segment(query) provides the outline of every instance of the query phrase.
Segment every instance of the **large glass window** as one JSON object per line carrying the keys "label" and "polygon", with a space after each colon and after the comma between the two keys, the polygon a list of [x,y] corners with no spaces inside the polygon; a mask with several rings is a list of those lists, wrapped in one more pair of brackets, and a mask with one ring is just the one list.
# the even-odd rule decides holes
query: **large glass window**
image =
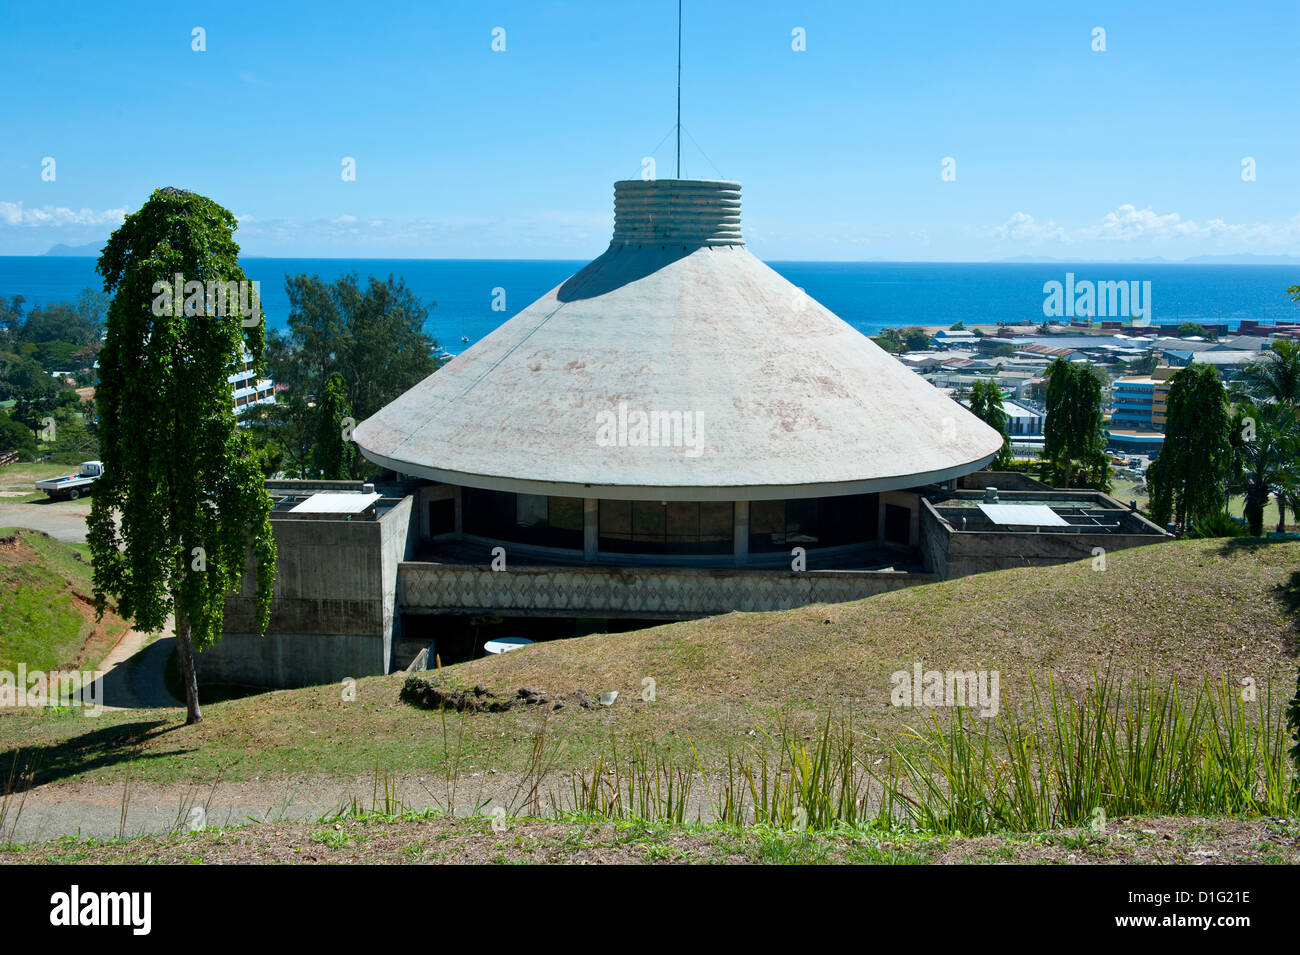
{"label": "large glass window", "polygon": [[599,547],[602,552],[658,554],[728,554],[733,552],[733,506],[731,502],[623,501],[601,500],[599,510]]}
{"label": "large glass window", "polygon": [[750,553],[771,553],[789,550],[797,546],[812,549],[875,541],[877,536],[878,514],[878,494],[865,494],[817,498],[750,502]]}
{"label": "large glass window", "polygon": [[583,546],[582,500],[578,498],[551,497],[467,488],[462,489],[462,526],[465,533],[495,539],[558,548],[581,550]]}

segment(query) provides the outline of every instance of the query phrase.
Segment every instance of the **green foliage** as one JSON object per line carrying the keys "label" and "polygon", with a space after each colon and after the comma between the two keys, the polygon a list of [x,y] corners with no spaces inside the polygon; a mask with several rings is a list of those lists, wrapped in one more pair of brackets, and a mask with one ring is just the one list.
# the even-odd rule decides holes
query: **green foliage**
{"label": "green foliage", "polygon": [[1210,539],[1244,537],[1247,533],[1247,526],[1240,520],[1228,514],[1226,509],[1197,517],[1186,535],[1195,539]]}
{"label": "green foliage", "polygon": [[18,451],[20,460],[30,461],[35,457],[37,446],[35,432],[25,424],[14,419],[7,413],[0,409],[0,452]]}
{"label": "green foliage", "polygon": [[921,351],[930,348],[930,336],[924,329],[917,327],[910,327],[903,330],[901,334],[905,351]]}
{"label": "green foliage", "polygon": [[1006,705],[993,720],[964,719],[959,709],[946,728],[938,716],[928,715],[915,737],[921,748],[892,745],[889,771],[878,775],[887,807],[905,808],[915,825],[926,831],[973,834],[1000,830],[1027,831],[1092,823],[1099,808],[1108,819],[1123,815],[1288,815],[1298,808],[1294,774],[1287,767],[1284,725],[1268,691],[1251,704],[1243,703],[1237,686],[1207,679],[1188,702],[1173,682],[1137,681],[1123,693],[1113,678],[1099,675],[1078,699],[1049,678],[1045,694],[1031,677],[1031,692],[1024,708]]}
{"label": "green foliage", "polygon": [[[322,471],[348,477],[361,477],[367,465],[353,447],[345,451],[337,447],[338,421],[344,416],[364,420],[436,370],[437,362],[431,355],[437,343],[423,332],[428,313],[400,279],[390,275],[385,282],[372,276],[363,289],[354,273],[327,284],[318,276],[302,274],[287,278],[286,285],[291,307],[288,335],[272,335],[268,349],[272,378],[287,387],[273,410],[263,410],[244,416],[265,463],[278,460],[285,471],[303,477],[316,476]],[[328,383],[337,379],[339,384],[327,403],[325,393]],[[319,440],[330,441],[332,447],[316,449]]]}
{"label": "green foliage", "polygon": [[1230,492],[1244,496],[1243,511],[1252,536],[1260,536],[1263,532],[1263,515],[1271,494],[1278,494],[1281,521],[1288,497],[1294,497],[1300,486],[1300,420],[1292,408],[1279,403],[1264,403],[1257,406],[1245,405],[1239,407],[1233,423]]}
{"label": "green foliage", "polygon": [[1184,338],[1189,337],[1199,337],[1213,340],[1217,337],[1201,324],[1189,321],[1181,323],[1178,327],[1175,333],[1176,337]]}
{"label": "green foliage", "polygon": [[1008,416],[1004,410],[1001,389],[993,379],[977,379],[972,387],[969,399],[969,408],[974,415],[1002,435],[1003,441],[1002,446],[990,466],[994,470],[1006,470],[1012,459],[1010,441],[1007,434]]}
{"label": "green foliage", "polygon": [[1129,369],[1132,373],[1142,375],[1150,375],[1159,364],[1159,357],[1153,349],[1147,349],[1140,358],[1136,359],[1130,364]]}
{"label": "green foliage", "polygon": [[1225,510],[1224,481],[1230,470],[1232,453],[1226,392],[1213,366],[1193,362],[1170,378],[1165,442],[1159,455],[1148,470],[1147,479],[1151,491],[1150,507],[1153,520],[1162,525],[1171,521],[1184,530],[1190,520],[1198,521]]}
{"label": "green foliage", "polygon": [[329,480],[339,480],[352,478],[358,456],[356,446],[351,440],[348,422],[355,424],[349,408],[342,374],[334,373],[328,379],[318,402],[316,417],[318,426],[315,443],[311,453],[311,469],[313,477],[317,476]]}
{"label": "green foliage", "polygon": [[[160,189],[110,237],[97,266],[112,297],[96,396],[104,474],[97,482],[88,524],[97,606],[102,612],[109,594],[118,599],[118,611],[146,632],[161,629],[169,613],[176,613],[178,638],[200,650],[221,637],[225,596],[242,582],[250,538],[257,569],[257,627],[263,633],[268,626],[276,547],[269,520],[271,504],[248,436],[236,426],[228,376],[242,365],[245,348],[263,370],[264,322],[245,326],[236,308],[226,315],[188,314],[179,299],[161,315],[154,315],[155,283],[171,284],[176,273],[188,281],[237,282],[247,280],[237,261],[234,215],[211,200],[185,190]],[[191,701],[191,721],[199,719],[196,699]]]}
{"label": "green foliage", "polygon": [[[1294,745],[1290,748],[1289,753],[1296,766],[1297,773],[1300,774],[1300,668],[1298,668],[1295,694],[1289,702],[1286,712],[1287,724],[1291,732],[1291,739]],[[1300,293],[1300,286],[1296,290]]]}
{"label": "green foliage", "polygon": [[1234,385],[1234,396],[1240,400],[1281,403],[1293,409],[1300,408],[1300,342],[1289,340],[1273,342],[1271,347],[1243,366]]}
{"label": "green foliage", "polygon": [[900,334],[896,329],[885,329],[879,334],[872,337],[872,341],[889,354],[900,354],[907,349]]}
{"label": "green foliage", "polygon": [[1104,449],[1103,419],[1101,402],[1103,386],[1101,377],[1095,368],[1085,363],[1075,364],[1058,357],[1047,370],[1046,418],[1044,428],[1044,456],[1060,479],[1059,483],[1067,487],[1074,486],[1075,472],[1080,470],[1092,481],[1108,487],[1110,467]]}
{"label": "green foliage", "polygon": [[359,422],[370,416],[438,368],[431,354],[437,343],[423,332],[428,312],[401,279],[391,276],[384,282],[372,276],[363,290],[355,274],[349,274],[328,285],[318,276],[297,275],[288,278],[286,284],[291,310],[288,320],[289,336],[272,350],[273,376],[296,394],[314,397],[321,395],[329,378],[336,373],[344,380],[348,405]]}

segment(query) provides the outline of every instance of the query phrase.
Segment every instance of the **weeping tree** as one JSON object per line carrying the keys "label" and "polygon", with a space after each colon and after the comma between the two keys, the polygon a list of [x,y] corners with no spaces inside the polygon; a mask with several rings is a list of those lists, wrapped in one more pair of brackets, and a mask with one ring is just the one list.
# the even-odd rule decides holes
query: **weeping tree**
{"label": "weeping tree", "polygon": [[1213,366],[1195,362],[1170,377],[1164,446],[1147,472],[1152,517],[1158,523],[1174,522],[1180,529],[1185,529],[1188,522],[1224,512],[1226,504],[1224,485],[1232,463],[1229,411],[1226,392]]}
{"label": "weeping tree", "polygon": [[1104,425],[1102,402],[1103,383],[1097,370],[1087,363],[1075,364],[1058,357],[1047,370],[1046,417],[1044,425],[1044,459],[1060,477],[1062,486],[1070,488],[1076,471],[1084,471],[1093,483],[1108,484],[1109,468],[1105,452]]}
{"label": "weeping tree", "polygon": [[978,418],[1001,435],[1003,439],[1002,445],[989,467],[994,470],[1004,470],[1009,467],[1012,459],[1010,441],[1007,434],[1008,416],[1004,409],[1001,390],[996,381],[992,379],[977,379],[972,387],[969,400],[969,409]]}
{"label": "weeping tree", "polygon": [[184,190],[166,188],[157,190],[110,238],[96,266],[111,297],[96,396],[103,475],[96,484],[88,526],[97,610],[102,615],[109,595],[116,599],[118,611],[145,632],[159,631],[172,614],[189,725],[201,721],[194,656],[222,636],[225,595],[240,587],[250,547],[256,566],[256,628],[263,634],[269,622],[276,553],[269,520],[271,504],[248,434],[237,427],[229,379],[250,352],[258,371],[263,372],[264,324],[259,304],[238,267],[234,216],[212,200]]}

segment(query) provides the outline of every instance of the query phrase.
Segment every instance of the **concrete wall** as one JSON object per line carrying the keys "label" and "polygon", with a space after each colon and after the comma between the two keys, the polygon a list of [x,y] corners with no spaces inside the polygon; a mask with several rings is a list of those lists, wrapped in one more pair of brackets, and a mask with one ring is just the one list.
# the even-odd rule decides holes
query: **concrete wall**
{"label": "concrete wall", "polygon": [[405,563],[399,569],[399,592],[404,611],[529,616],[601,616],[661,618],[687,618],[736,611],[760,611],[786,609],[814,603],[844,602],[934,580],[932,574],[885,571],[810,571],[802,572],[703,568],[559,567],[519,566],[500,572],[469,564]]}
{"label": "concrete wall", "polygon": [[392,640],[399,616],[395,604],[398,565],[412,554],[416,538],[410,527],[418,518],[408,496],[374,520],[271,520],[278,551],[271,621],[266,636],[255,635],[255,583],[251,561],[239,592],[226,599],[224,638],[198,656],[198,675],[203,682],[228,682],[277,687],[301,686],[387,672],[391,661]]}
{"label": "concrete wall", "polygon": [[921,552],[924,565],[938,579],[952,579],[980,572],[1026,566],[1046,566],[1093,558],[1095,547],[1110,553],[1132,547],[1161,543],[1171,538],[1140,517],[1121,511],[1131,523],[1149,526],[1149,533],[1033,533],[992,530],[960,531],[943,521],[931,503],[924,500],[921,518]]}

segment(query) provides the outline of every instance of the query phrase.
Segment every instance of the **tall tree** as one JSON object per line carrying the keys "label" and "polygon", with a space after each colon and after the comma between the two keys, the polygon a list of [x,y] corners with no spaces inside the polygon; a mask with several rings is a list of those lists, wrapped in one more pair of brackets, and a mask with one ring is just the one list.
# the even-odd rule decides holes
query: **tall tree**
{"label": "tall tree", "polygon": [[313,399],[321,394],[329,377],[337,372],[344,380],[348,404],[359,421],[365,419],[437,369],[437,363],[431,354],[437,343],[423,331],[429,312],[400,279],[390,275],[385,282],[372,276],[362,289],[355,274],[346,275],[327,285],[319,276],[292,275],[285,283],[290,303],[288,339],[275,349],[274,379],[289,385],[291,392]]}
{"label": "tall tree", "polygon": [[972,388],[969,402],[970,412],[1003,436],[1003,444],[991,464],[992,470],[1003,470],[1010,466],[1011,458],[1011,447],[1007,432],[1008,416],[1004,409],[1001,389],[994,379],[977,379]]}
{"label": "tall tree", "polygon": [[1044,426],[1044,457],[1063,477],[1063,485],[1070,488],[1076,469],[1098,475],[1103,484],[1106,480],[1107,466],[1103,428],[1102,399],[1103,383],[1096,369],[1086,363],[1076,364],[1058,357],[1047,370],[1046,418]]}
{"label": "tall tree", "polygon": [[1189,521],[1222,511],[1225,507],[1224,484],[1232,462],[1229,412],[1226,392],[1213,366],[1194,362],[1173,375],[1170,380],[1165,438],[1160,454],[1148,469],[1147,478],[1151,491],[1151,511],[1158,524],[1173,521],[1182,530]]}
{"label": "tall tree", "polygon": [[97,608],[102,615],[109,594],[117,598],[119,611],[144,631],[157,631],[173,613],[189,724],[201,721],[194,655],[221,638],[225,596],[239,586],[245,572],[250,541],[256,569],[258,630],[264,633],[269,621],[276,552],[269,519],[271,503],[247,435],[236,426],[229,375],[242,365],[245,348],[261,369],[265,329],[259,305],[256,321],[246,326],[238,308],[219,310],[202,295],[162,301],[160,294],[179,274],[184,282],[246,282],[237,260],[235,216],[212,200],[181,189],[161,188],[111,236],[96,266],[111,297],[96,397],[104,475],[97,483],[88,524]]}
{"label": "tall tree", "polygon": [[318,430],[311,456],[311,468],[313,475],[329,480],[344,480],[352,477],[357,457],[356,445],[350,440],[349,418],[354,423],[348,403],[342,374],[334,373],[328,379],[317,403]]}

